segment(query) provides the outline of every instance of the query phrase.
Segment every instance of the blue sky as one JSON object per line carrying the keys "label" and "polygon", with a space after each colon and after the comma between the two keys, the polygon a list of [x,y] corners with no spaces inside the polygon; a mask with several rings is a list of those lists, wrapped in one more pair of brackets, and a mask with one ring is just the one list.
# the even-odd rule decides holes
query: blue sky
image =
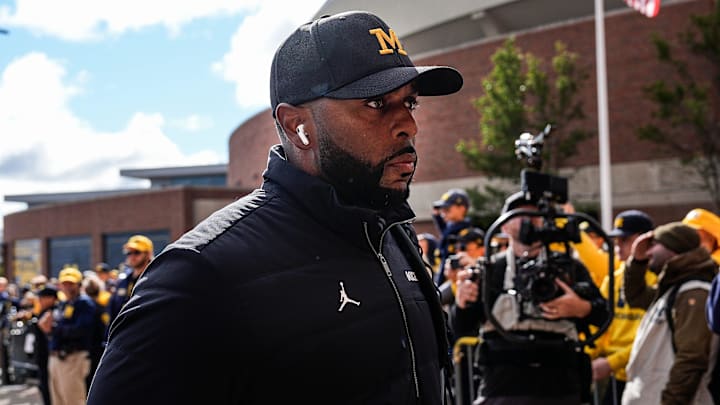
{"label": "blue sky", "polygon": [[142,181],[120,178],[120,168],[142,168],[227,163],[229,135],[244,119],[269,106],[268,86],[269,66],[274,50],[295,27],[311,19],[324,0],[295,1],[287,0],[154,0],[150,2],[137,0],[0,0],[0,28],[8,30],[9,35],[0,35],[0,216],[25,208],[22,204],[3,202],[4,195],[96,190],[144,186]]}

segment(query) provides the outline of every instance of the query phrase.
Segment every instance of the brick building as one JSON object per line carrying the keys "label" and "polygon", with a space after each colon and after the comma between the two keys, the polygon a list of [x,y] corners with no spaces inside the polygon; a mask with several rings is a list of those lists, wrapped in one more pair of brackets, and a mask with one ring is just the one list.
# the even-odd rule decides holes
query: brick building
{"label": "brick building", "polygon": [[81,270],[90,269],[100,261],[116,267],[124,261],[122,246],[132,234],[144,234],[153,241],[156,255],[168,244],[181,236],[214,211],[248,193],[247,189],[230,188],[226,186],[227,165],[132,170],[120,171],[124,176],[150,179],[150,189],[119,190],[96,192],[6,196],[5,200],[28,203],[29,209],[4,216],[3,257],[9,276],[24,283],[37,273],[55,277],[64,264],[76,264]]}
{"label": "brick building", "polygon": [[[487,180],[482,174],[468,169],[454,146],[461,139],[478,139],[480,117],[471,101],[482,95],[481,80],[492,68],[490,57],[509,35],[514,35],[519,48],[543,59],[547,65],[554,54],[554,43],[560,39],[571,51],[579,54],[581,63],[591,75],[581,93],[587,119],[581,124],[597,133],[597,114],[595,68],[595,36],[592,2],[516,1],[430,3],[411,9],[393,6],[377,1],[362,2],[341,0],[328,2],[317,15],[328,14],[344,9],[365,9],[377,13],[397,32],[414,63],[426,65],[441,64],[458,68],[464,74],[465,84],[461,91],[451,96],[423,99],[416,115],[420,131],[417,138],[419,160],[410,199],[418,218],[418,229],[433,231],[430,221],[430,204],[450,187],[470,188],[486,184]],[[678,219],[694,207],[711,208],[709,196],[699,185],[699,180],[670,154],[660,152],[654,145],[637,139],[635,129],[649,121],[654,105],[643,97],[643,87],[667,73],[657,60],[651,40],[652,33],[661,33],[665,38],[675,41],[679,32],[688,28],[690,15],[710,12],[712,1],[665,1],[658,16],[650,20],[620,1],[606,1],[607,11],[605,21],[613,196],[614,212],[634,208],[646,210],[660,222]],[[237,187],[253,187],[260,183],[268,147],[278,141],[270,110],[261,112],[240,125],[231,136],[228,184]],[[570,176],[570,197],[574,202],[599,203],[598,140],[595,136],[583,143],[562,174]],[[711,71],[696,64],[691,66],[696,76],[711,81]],[[428,14],[446,19],[440,24],[428,24]]]}

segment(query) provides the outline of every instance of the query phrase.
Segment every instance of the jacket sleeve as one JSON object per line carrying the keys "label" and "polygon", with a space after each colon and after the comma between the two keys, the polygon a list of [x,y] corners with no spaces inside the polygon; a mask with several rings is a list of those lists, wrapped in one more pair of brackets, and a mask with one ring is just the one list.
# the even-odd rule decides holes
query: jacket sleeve
{"label": "jacket sleeve", "polygon": [[446,227],[446,223],[440,214],[432,214],[432,219],[435,226],[438,231],[441,235],[444,233]]}
{"label": "jacket sleeve", "polygon": [[645,274],[647,270],[647,261],[637,261],[631,257],[626,263],[624,282],[625,296],[629,305],[647,310],[652,302],[656,291],[656,287],[647,286]]}
{"label": "jacket sleeve", "polygon": [[[173,249],[158,256],[150,265],[136,285],[132,295],[111,325],[108,344],[92,383],[87,405],[121,405],[213,403],[239,403],[238,392],[244,383],[236,378],[242,375],[243,365],[237,362],[234,353],[242,343],[225,331],[231,328],[221,326],[234,318],[221,308],[231,308],[229,294],[223,292],[222,287],[230,284],[211,264],[195,251],[183,249]],[[226,372],[231,364],[233,373]]]}
{"label": "jacket sleeve", "polygon": [[479,284],[479,294],[478,301],[469,303],[464,309],[459,308],[454,302],[450,309],[451,326],[455,337],[470,336],[478,336],[481,325],[487,320],[485,312],[485,304],[482,300],[484,287],[483,280],[488,281],[490,288],[490,296],[488,305],[492,308],[495,301],[502,292],[502,285],[506,264],[506,262],[503,257],[496,262],[488,265],[483,271],[483,275],[478,282]]}
{"label": "jacket sleeve", "polygon": [[676,347],[675,360],[670,371],[669,379],[662,393],[662,405],[678,404],[690,404],[699,387],[702,376],[708,367],[711,339],[712,335],[706,326],[703,304],[707,298],[707,291],[703,289],[693,289],[678,294],[674,307],[674,318],[675,331],[673,337]]}
{"label": "jacket sleeve", "polygon": [[481,302],[470,303],[464,310],[460,308],[453,302],[450,312],[451,325],[454,336],[457,338],[465,336],[478,336],[481,321],[484,321],[484,309]]}
{"label": "jacket sleeve", "polygon": [[624,370],[628,363],[630,357],[632,346],[633,345],[629,344],[607,356],[607,360],[611,369],[613,373],[617,373]]}
{"label": "jacket sleeve", "polygon": [[589,288],[588,288],[580,294],[582,298],[590,302],[591,306],[591,311],[586,317],[576,321],[577,326],[582,330],[586,330],[587,326],[591,325],[599,327],[605,323],[609,316],[606,299],[602,296],[599,289],[592,279],[588,271],[582,263],[577,261],[575,271],[576,283],[585,282]]}
{"label": "jacket sleeve", "polygon": [[708,323],[711,330],[716,334],[720,334],[720,273],[714,278],[706,306]]}

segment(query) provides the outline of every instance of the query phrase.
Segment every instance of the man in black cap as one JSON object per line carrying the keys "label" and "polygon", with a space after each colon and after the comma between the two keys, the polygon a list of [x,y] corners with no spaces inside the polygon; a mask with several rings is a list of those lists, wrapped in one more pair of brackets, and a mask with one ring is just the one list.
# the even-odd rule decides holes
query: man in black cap
{"label": "man in black cap", "polygon": [[[713,404],[708,384],[711,371],[709,359],[716,359],[710,353],[717,350],[717,339],[707,327],[705,316],[705,304],[713,277],[717,271],[717,267],[707,250],[702,247],[696,230],[680,222],[674,222],[660,226],[636,239],[633,245],[625,276],[625,294],[630,305],[647,309],[636,334],[627,368],[628,381],[623,396],[623,405],[656,403],[669,404]],[[644,279],[646,268],[658,275],[658,285],[649,287]]]}
{"label": "man in black cap", "polygon": [[[588,331],[588,325],[600,326],[606,321],[608,315],[604,300],[582,264],[558,253],[551,252],[549,256],[565,270],[550,281],[557,287],[551,297],[527,296],[528,285],[522,281],[529,273],[538,271],[535,265],[544,248],[541,241],[524,244],[520,238],[520,228],[525,216],[516,216],[502,224],[502,231],[510,237],[507,251],[496,254],[484,270],[491,292],[487,304],[493,316],[508,333],[527,338],[532,337],[532,342],[516,342],[505,338],[487,317],[481,295],[480,279],[471,278],[472,272],[466,270],[459,272],[456,301],[452,313],[455,336],[476,336],[481,332],[483,340],[479,362],[484,369],[480,404],[578,404],[589,395],[589,361],[576,350],[579,331]],[[514,210],[537,211],[536,202],[527,198],[524,193],[518,192],[506,198],[502,213]],[[531,223],[538,227],[540,218],[532,217]]]}
{"label": "man in black cap", "polygon": [[51,405],[48,370],[49,344],[48,336],[38,327],[37,322],[47,312],[52,311],[57,302],[57,289],[52,286],[47,286],[37,292],[38,302],[37,312],[33,311],[31,324],[33,333],[35,337],[34,346],[34,353],[38,367],[39,388],[45,405]]}
{"label": "man in black cap", "polygon": [[[717,347],[717,342],[711,344],[713,338],[705,320],[705,306],[711,281],[717,271],[717,266],[708,253],[700,244],[700,239],[696,230],[680,222],[671,222],[644,234],[635,240],[625,274],[625,292],[630,305],[648,309],[636,334],[627,368],[628,380],[623,397],[623,405],[656,403],[671,404],[712,404],[711,393],[707,387],[710,368],[711,348]],[[647,268],[658,276],[658,286],[648,286],[643,279]]]}
{"label": "man in black cap", "polygon": [[457,188],[453,188],[444,193],[441,198],[433,203],[433,220],[437,229],[440,233],[440,267],[441,271],[436,274],[435,281],[438,286],[442,286],[446,279],[444,270],[447,257],[456,253],[456,245],[458,242],[458,235],[462,230],[470,228],[471,224],[467,216],[470,205],[469,197],[465,191]]}
{"label": "man in black cap", "polygon": [[[168,247],[148,266],[110,329],[108,344],[89,393],[88,404],[262,404],[303,403],[438,404],[442,402],[442,367],[450,366],[445,320],[434,285],[425,268],[411,224],[415,217],[406,200],[417,160],[414,140],[418,130],[414,115],[419,96],[446,95],[460,90],[463,77],[449,66],[416,67],[396,34],[377,16],[364,12],[350,12],[321,18],[297,28],[277,50],[271,67],[271,106],[281,145],[272,146],[262,188],[218,211]],[[208,311],[208,301],[227,311]]]}

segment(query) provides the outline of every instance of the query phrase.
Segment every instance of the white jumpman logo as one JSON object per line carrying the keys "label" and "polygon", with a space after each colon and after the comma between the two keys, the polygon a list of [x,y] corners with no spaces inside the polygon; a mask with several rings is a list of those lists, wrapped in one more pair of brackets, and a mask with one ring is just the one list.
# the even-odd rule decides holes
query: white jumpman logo
{"label": "white jumpman logo", "polygon": [[340,288],[340,308],[339,306],[338,312],[342,312],[344,308],[347,303],[351,303],[360,306],[360,302],[349,298],[345,290],[344,285],[342,281],[339,282]]}

